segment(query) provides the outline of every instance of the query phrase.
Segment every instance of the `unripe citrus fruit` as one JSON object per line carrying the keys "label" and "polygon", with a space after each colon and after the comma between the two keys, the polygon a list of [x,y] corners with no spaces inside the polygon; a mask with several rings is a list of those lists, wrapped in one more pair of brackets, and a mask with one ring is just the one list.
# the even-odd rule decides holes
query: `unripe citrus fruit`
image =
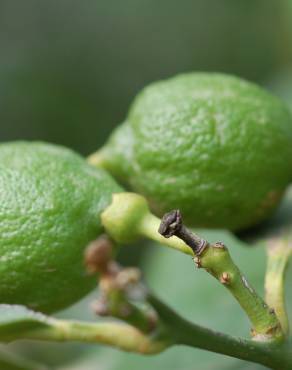
{"label": "unripe citrus fruit", "polygon": [[281,101],[256,85],[238,78],[221,74],[203,73],[190,73],[152,84],[141,92],[135,100],[128,115],[126,123],[117,130],[106,145],[98,154],[91,157],[92,162],[98,162],[133,189],[146,197],[155,213],[161,216],[164,212],[177,208],[181,210],[185,220],[190,224],[197,226],[227,228],[234,230],[242,229],[255,224],[266,218],[277,205],[287,185],[292,180],[292,122],[291,115]]}
{"label": "unripe citrus fruit", "polygon": [[90,241],[95,240],[102,231],[100,214],[111,203],[112,193],[121,191],[113,179],[102,170],[94,168],[86,163],[81,157],[70,150],[54,145],[39,143],[16,142],[0,145],[0,303],[21,304],[47,313],[64,308],[77,301],[95,286],[97,279],[87,276],[83,262],[84,250]]}

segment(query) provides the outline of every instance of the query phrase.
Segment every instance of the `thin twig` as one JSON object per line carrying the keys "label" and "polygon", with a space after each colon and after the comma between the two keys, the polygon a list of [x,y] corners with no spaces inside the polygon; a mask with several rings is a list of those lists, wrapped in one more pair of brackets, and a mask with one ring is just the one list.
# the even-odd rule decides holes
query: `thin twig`
{"label": "thin twig", "polygon": [[284,283],[285,285],[285,274],[292,252],[292,242],[281,237],[276,237],[268,239],[267,243],[267,267],[265,279],[265,297],[266,301],[275,311],[281,323],[282,328],[285,334],[287,335],[289,331],[289,324],[285,304]]}

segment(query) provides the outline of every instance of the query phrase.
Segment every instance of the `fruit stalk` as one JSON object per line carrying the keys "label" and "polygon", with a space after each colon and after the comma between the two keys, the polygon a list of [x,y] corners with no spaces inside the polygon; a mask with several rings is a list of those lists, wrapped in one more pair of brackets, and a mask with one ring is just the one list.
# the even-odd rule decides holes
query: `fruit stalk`
{"label": "fruit stalk", "polygon": [[125,193],[117,193],[113,194],[112,201],[110,205],[105,209],[101,215],[101,220],[107,234],[118,243],[125,244],[135,241],[137,238],[146,237],[168,247],[172,248],[189,255],[193,257],[194,253],[192,249],[176,236],[166,239],[158,233],[160,223],[160,219],[153,215],[149,210],[147,202],[143,196],[133,193],[123,192]]}

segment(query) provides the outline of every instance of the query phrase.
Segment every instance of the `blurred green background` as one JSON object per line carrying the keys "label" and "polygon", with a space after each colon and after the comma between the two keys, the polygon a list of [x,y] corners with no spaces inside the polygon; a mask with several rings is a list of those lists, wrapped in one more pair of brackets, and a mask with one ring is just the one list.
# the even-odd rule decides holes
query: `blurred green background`
{"label": "blurred green background", "polygon": [[84,2],[73,0],[52,0],[48,1],[32,0],[0,0],[0,43],[1,47],[0,70],[0,116],[2,140],[25,139],[40,139],[63,144],[72,147],[85,154],[101,145],[113,127],[123,120],[134,95],[149,82],[186,71],[195,70],[221,71],[235,74],[264,84],[275,74],[288,69],[292,54],[291,32],[292,28],[288,2],[279,0],[126,0],[122,1],[104,0],[88,0]]}
{"label": "blurred green background", "polygon": [[[2,141],[23,139],[44,140],[68,146],[86,155],[101,146],[113,128],[122,121],[135,94],[149,82],[183,72],[193,70],[218,71],[236,74],[265,86],[284,98],[292,108],[292,0],[127,0],[89,0],[85,1],[67,0],[0,0],[0,137]],[[191,261],[183,259],[173,252],[160,251],[145,244],[142,249],[147,251],[143,260],[143,268],[150,285],[178,310],[200,323],[235,334],[247,334],[248,323],[236,305],[225,292],[201,272],[195,272]],[[9,350],[61,370],[116,370],[147,369],[151,366],[158,369],[203,370],[264,369],[258,366],[193,349],[177,348],[152,358],[126,354],[111,349],[75,344],[58,345],[47,344],[19,343],[9,346]],[[235,254],[255,284],[262,285],[264,266],[263,251],[247,249],[227,233],[210,232],[212,238],[232,243]],[[67,317],[94,319],[87,304],[94,298],[90,297],[61,315]],[[133,246],[123,252],[122,259],[127,264],[139,261],[140,246]],[[184,279],[191,276],[193,281],[186,285]],[[4,365],[3,370],[8,370],[8,365]],[[12,369],[21,369],[15,365]]]}

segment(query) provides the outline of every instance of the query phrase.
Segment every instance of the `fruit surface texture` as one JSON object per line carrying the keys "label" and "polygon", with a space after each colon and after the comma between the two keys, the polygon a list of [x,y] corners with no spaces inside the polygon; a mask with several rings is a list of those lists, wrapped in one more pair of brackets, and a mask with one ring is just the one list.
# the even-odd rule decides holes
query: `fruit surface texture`
{"label": "fruit surface texture", "polygon": [[100,213],[110,204],[112,193],[121,189],[104,170],[94,168],[86,163],[82,157],[70,150],[59,146],[44,143],[14,142],[0,145],[0,303],[20,304],[45,312],[52,312],[66,307],[77,301],[95,286],[96,278],[87,276],[83,261],[84,250],[90,241],[95,240],[102,231]]}
{"label": "fruit surface texture", "polygon": [[160,215],[172,209],[180,209],[187,223],[194,226],[236,230],[243,229],[256,224],[268,217],[278,204],[287,185],[292,180],[292,121],[290,112],[280,100],[256,85],[236,77],[214,73],[188,73],[167,80],[154,83],[145,88],[136,98],[130,109],[126,122],[115,132],[101,152],[102,165],[118,178],[129,184],[130,188],[146,197],[155,213]]}

